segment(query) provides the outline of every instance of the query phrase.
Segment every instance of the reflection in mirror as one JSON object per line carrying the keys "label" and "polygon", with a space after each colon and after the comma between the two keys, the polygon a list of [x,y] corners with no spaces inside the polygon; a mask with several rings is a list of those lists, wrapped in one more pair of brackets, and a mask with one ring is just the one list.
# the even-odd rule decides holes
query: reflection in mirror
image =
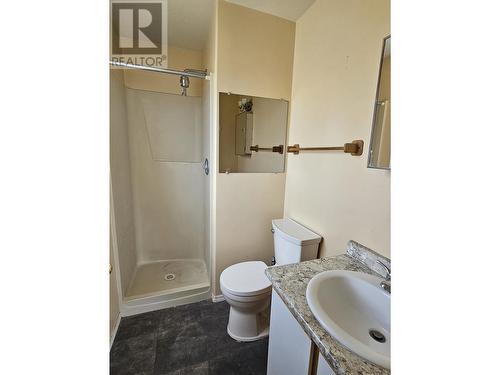
{"label": "reflection in mirror", "polygon": [[379,73],[377,92],[375,104],[368,164],[368,168],[390,169],[391,135],[391,111],[390,107],[391,103],[391,42],[390,35],[384,39],[384,44],[383,48]]}
{"label": "reflection in mirror", "polygon": [[284,172],[284,148],[286,137],[288,110],[288,102],[281,99],[274,99],[220,92],[219,97],[219,173]]}

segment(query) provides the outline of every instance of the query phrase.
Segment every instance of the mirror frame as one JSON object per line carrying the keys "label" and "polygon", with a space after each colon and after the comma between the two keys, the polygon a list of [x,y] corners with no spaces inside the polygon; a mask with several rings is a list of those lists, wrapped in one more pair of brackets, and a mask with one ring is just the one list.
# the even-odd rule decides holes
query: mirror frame
{"label": "mirror frame", "polygon": [[380,81],[382,70],[384,55],[385,51],[386,41],[391,38],[390,34],[383,38],[382,46],[382,50],[380,59],[378,77],[377,86],[373,110],[372,122],[370,138],[370,142],[368,150],[367,167],[372,169],[391,170],[391,167],[384,167],[374,166],[370,164],[371,158],[371,152],[373,145],[373,141],[374,141],[373,137],[376,123],[376,117],[377,105],[378,97],[380,89]]}

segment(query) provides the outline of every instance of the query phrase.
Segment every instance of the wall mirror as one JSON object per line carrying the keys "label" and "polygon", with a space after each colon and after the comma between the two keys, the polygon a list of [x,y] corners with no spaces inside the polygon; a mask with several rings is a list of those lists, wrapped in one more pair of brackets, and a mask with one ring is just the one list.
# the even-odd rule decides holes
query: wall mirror
{"label": "wall mirror", "polygon": [[380,65],[376,97],[375,102],[373,118],[371,137],[368,159],[368,168],[390,169],[391,139],[391,45],[391,40],[389,35],[384,40]]}
{"label": "wall mirror", "polygon": [[219,173],[243,173],[284,172],[286,135],[288,116],[288,101],[280,99],[275,99],[219,92]]}

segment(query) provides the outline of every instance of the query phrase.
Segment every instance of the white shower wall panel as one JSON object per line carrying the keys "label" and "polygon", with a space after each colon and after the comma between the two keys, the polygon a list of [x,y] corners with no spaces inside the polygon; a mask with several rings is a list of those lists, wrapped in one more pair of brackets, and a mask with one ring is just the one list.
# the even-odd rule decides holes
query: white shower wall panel
{"label": "white shower wall panel", "polygon": [[124,292],[132,280],[137,261],[136,254],[135,223],[133,208],[130,163],[126,100],[126,91],[123,78],[123,72],[119,70],[110,70],[110,163],[112,192],[115,236],[116,236],[116,245],[119,250],[118,255],[118,261],[120,276],[120,284],[121,288]]}
{"label": "white shower wall panel", "polygon": [[183,97],[176,95],[127,89],[127,101],[132,185],[133,194],[137,257],[139,263],[169,259],[204,259],[204,174],[201,166],[202,146],[201,97]]}

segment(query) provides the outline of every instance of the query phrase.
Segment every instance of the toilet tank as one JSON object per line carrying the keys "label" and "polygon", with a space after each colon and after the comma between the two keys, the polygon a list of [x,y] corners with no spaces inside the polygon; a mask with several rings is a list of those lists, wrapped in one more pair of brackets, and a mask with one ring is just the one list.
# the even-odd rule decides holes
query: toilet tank
{"label": "toilet tank", "polygon": [[274,252],[277,265],[281,265],[300,262],[317,258],[319,245],[322,237],[293,220],[288,218],[276,219],[272,220],[272,225],[274,236]]}

